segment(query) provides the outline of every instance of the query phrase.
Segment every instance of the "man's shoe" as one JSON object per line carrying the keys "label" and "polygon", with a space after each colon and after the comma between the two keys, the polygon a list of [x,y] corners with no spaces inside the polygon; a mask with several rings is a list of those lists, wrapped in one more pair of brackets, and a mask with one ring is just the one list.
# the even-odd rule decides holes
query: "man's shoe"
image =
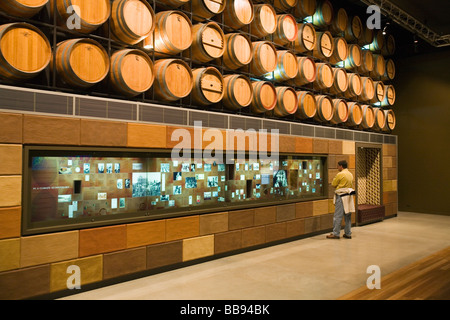
{"label": "man's shoe", "polygon": [[331,235],[327,235],[326,238],[329,239],[340,239],[340,237],[338,236],[333,235],[335,234],[329,234]]}
{"label": "man's shoe", "polygon": [[345,234],[342,236],[347,239],[352,239],[352,236],[348,236]]}

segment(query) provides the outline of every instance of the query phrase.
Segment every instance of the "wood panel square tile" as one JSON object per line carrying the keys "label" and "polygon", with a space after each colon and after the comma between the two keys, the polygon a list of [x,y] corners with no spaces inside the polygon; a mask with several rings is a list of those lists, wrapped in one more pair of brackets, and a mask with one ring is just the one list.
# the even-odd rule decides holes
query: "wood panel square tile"
{"label": "wood panel square tile", "polygon": [[164,242],[166,230],[165,229],[165,220],[159,220],[153,221],[129,224],[127,226],[127,248],[137,247],[147,245]]}
{"label": "wood panel square tile", "polygon": [[128,123],[127,142],[127,147],[150,148],[166,148],[167,130],[167,126],[158,125],[142,124],[132,123]]}
{"label": "wood panel square tile", "polygon": [[105,253],[103,256],[103,278],[108,279],[130,274],[145,270],[147,261],[146,256],[146,247],[139,247],[111,253]]}
{"label": "wood panel square tile", "polygon": [[214,255],[214,241],[215,235],[207,235],[205,236],[197,237],[183,240],[183,261],[186,261],[198,259]]}
{"label": "wood panel square tile", "polygon": [[0,207],[13,207],[21,205],[22,195],[22,176],[0,176],[0,195],[8,195],[7,197],[5,196],[0,197]]}
{"label": "wood panel square tile", "polygon": [[303,221],[305,221],[305,234],[307,234],[315,232],[320,230],[320,216],[316,216],[318,217],[307,218]]}
{"label": "wood panel square tile", "polygon": [[195,138],[194,133],[194,128],[188,127],[182,127],[166,126],[166,148],[172,149],[176,146],[179,148],[189,148],[194,149],[194,142]]}
{"label": "wood panel square tile", "polygon": [[20,264],[20,241],[19,237],[14,239],[0,240],[0,272],[19,268]]}
{"label": "wood panel square tile", "polygon": [[295,219],[296,215],[296,209],[295,204],[287,204],[285,205],[281,205],[277,206],[277,222],[280,222]]}
{"label": "wood panel square tile", "polygon": [[19,114],[0,113],[0,143],[22,143],[23,131],[23,115]]}
{"label": "wood panel square tile", "polygon": [[229,231],[224,233],[216,234],[214,240],[214,248],[215,254],[224,253],[222,252],[227,252],[240,249],[242,246],[242,232],[241,230],[238,230],[234,231]]}
{"label": "wood panel square tile", "polygon": [[182,241],[174,241],[172,242],[158,244],[147,246],[147,269],[153,269],[172,265],[183,262],[182,261],[183,246]]}
{"label": "wood panel square tile", "polygon": [[313,139],[313,153],[324,154],[328,154],[329,152],[329,140],[323,139]]}
{"label": "wood panel square tile", "polygon": [[80,230],[80,244],[79,253],[80,257],[121,250],[125,249],[127,244],[127,230],[126,225],[119,225],[117,226],[112,226]]}
{"label": "wood panel square tile", "polygon": [[76,119],[61,117],[52,117],[29,115],[24,115],[23,128],[23,144],[43,144],[66,145],[80,145],[80,119]]}
{"label": "wood panel square tile", "polygon": [[284,135],[280,135],[279,138],[279,152],[294,153],[296,152],[296,143],[297,145],[296,137],[292,136]]}
{"label": "wood panel square tile", "polygon": [[286,232],[287,230],[286,226],[286,222],[282,222],[278,223],[272,224],[266,226],[266,241],[267,243],[279,240],[285,239],[286,237]]}
{"label": "wood panel square tile", "polygon": [[286,236],[287,238],[299,236],[304,234],[305,232],[305,224],[304,219],[294,219],[296,220],[287,221],[286,224]]}
{"label": "wood panel square tile", "polygon": [[343,152],[343,145],[342,141],[338,140],[329,140],[329,152],[330,154],[334,154],[341,155]]}
{"label": "wood panel square tile", "polygon": [[170,219],[166,220],[166,241],[170,241],[183,239],[188,238],[195,237],[199,235],[199,217],[198,215],[192,216],[177,218]]}
{"label": "wood panel square tile", "polygon": [[199,216],[200,230],[200,235],[212,234],[217,233],[228,231],[228,212],[222,212],[220,213],[207,214]]}
{"label": "wood panel square tile", "polygon": [[0,175],[21,175],[23,170],[22,165],[22,145],[10,145],[0,144]]}
{"label": "wood panel square tile", "polygon": [[255,208],[254,220],[254,224],[255,226],[259,226],[274,223],[276,222],[277,212],[277,206],[269,206],[271,207],[267,207]]}
{"label": "wood panel square tile", "polygon": [[324,200],[321,200],[313,201],[313,216],[316,216],[326,214],[329,212],[328,199]]}
{"label": "wood panel square tile", "polygon": [[68,231],[66,232],[62,232],[24,237],[21,238],[21,256],[20,267],[25,267],[42,264],[72,259],[78,257],[78,251],[79,231]]}
{"label": "wood panel square tile", "polygon": [[313,140],[312,138],[296,137],[295,140],[295,152],[298,153],[312,153],[313,151]]}
{"label": "wood panel square tile", "polygon": [[246,131],[230,130],[226,130],[225,137],[226,135],[226,145],[225,149],[227,150],[258,151],[258,133],[255,131]]}
{"label": "wood panel square tile", "polygon": [[320,217],[320,230],[325,230],[332,229],[333,227],[333,219],[334,215],[332,214],[326,214],[321,216]]}
{"label": "wood panel square tile", "polygon": [[0,239],[12,238],[20,236],[21,220],[21,212],[22,208],[20,206],[16,207],[0,208]]}
{"label": "wood panel square tile", "polygon": [[264,244],[265,242],[266,233],[265,226],[256,226],[258,227],[247,228],[242,230],[242,248],[249,247]]}
{"label": "wood panel square tile", "polygon": [[81,119],[81,138],[80,142],[82,145],[95,146],[127,146],[127,123],[123,122],[104,121]]}
{"label": "wood panel square tile", "polygon": [[355,155],[355,142],[353,141],[348,141],[344,140],[343,142],[342,140],[342,153],[345,154],[351,155]]}
{"label": "wood panel square tile", "polygon": [[221,130],[213,128],[209,128],[207,129],[203,129],[202,132],[203,136],[202,141],[202,149],[210,151],[215,150],[222,150],[220,151],[226,150],[227,144],[227,134],[225,130]]}
{"label": "wood panel square tile", "polygon": [[46,265],[39,266],[15,270],[0,273],[0,300],[18,300],[25,299],[49,293],[50,283],[50,265],[46,264]]}
{"label": "wood panel square tile", "polygon": [[244,210],[230,211],[229,214],[229,230],[232,230],[246,228],[254,226],[254,215],[255,211],[254,209],[250,209],[248,210]]}
{"label": "wood panel square tile", "polygon": [[65,261],[51,264],[50,271],[50,291],[53,292],[69,289],[67,287],[69,278],[74,272],[67,268],[71,266],[75,266],[79,268],[80,274],[80,285],[82,289],[84,285],[101,281],[103,278],[103,255],[98,255],[89,257]]}
{"label": "wood panel square tile", "polygon": [[313,216],[313,202],[311,201],[307,201],[303,202],[300,202],[295,204],[296,206],[296,218],[302,218],[309,217]]}

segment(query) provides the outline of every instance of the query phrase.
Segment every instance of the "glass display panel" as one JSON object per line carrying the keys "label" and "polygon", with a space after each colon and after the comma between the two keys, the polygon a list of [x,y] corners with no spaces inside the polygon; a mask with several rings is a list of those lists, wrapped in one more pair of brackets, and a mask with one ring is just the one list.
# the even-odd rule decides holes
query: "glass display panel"
{"label": "glass display panel", "polygon": [[24,216],[28,231],[33,229],[62,227],[77,224],[89,226],[94,222],[99,223],[118,219],[143,218],[182,215],[197,210],[201,212],[223,211],[224,205],[229,207],[276,202],[280,205],[280,200],[297,200],[323,198],[325,193],[326,180],[326,157],[280,155],[278,160],[264,160],[236,159],[227,164],[219,163],[211,159],[193,160],[172,160],[170,153],[140,152],[95,150],[64,150],[52,149],[42,150],[31,148],[26,152],[28,165],[26,171],[24,203],[26,208]]}

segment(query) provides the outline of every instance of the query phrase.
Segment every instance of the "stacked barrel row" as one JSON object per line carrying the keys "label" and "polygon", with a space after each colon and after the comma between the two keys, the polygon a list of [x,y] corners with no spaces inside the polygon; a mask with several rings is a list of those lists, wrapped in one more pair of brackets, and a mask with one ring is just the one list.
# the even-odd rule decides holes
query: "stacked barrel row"
{"label": "stacked barrel row", "polygon": [[[395,100],[395,91],[392,85],[386,85],[395,75],[395,66],[392,60],[383,58],[392,55],[395,49],[393,38],[365,28],[358,17],[349,18],[343,8],[335,11],[329,1],[303,0],[275,0],[271,3],[254,3],[250,0],[166,0],[156,11],[146,0],[93,0],[89,1],[39,0],[5,0],[0,3],[0,9],[10,15],[28,18],[36,16],[48,2],[49,16],[55,17],[60,28],[75,31],[86,36],[67,39],[58,43],[54,54],[47,36],[38,28],[28,23],[11,23],[0,26],[1,51],[0,56],[0,75],[8,80],[21,81],[34,77],[48,67],[54,68],[59,80],[68,86],[87,90],[97,84],[108,81],[118,94],[134,97],[152,90],[156,99],[164,101],[176,101],[190,96],[192,104],[205,106],[221,103],[226,109],[237,110],[248,107],[252,113],[273,115],[277,117],[293,116],[301,120],[311,120],[325,124],[342,124],[358,128],[392,131],[395,119],[391,109],[383,110],[392,106]],[[104,46],[88,35],[94,32],[109,35],[116,47],[108,53]],[[385,121],[389,115],[392,121]]]}

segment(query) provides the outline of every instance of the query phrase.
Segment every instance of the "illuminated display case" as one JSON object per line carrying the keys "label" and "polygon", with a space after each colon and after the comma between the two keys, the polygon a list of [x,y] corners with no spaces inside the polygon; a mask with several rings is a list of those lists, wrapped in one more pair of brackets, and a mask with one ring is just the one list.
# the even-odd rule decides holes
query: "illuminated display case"
{"label": "illuminated display case", "polygon": [[95,226],[211,212],[244,208],[324,198],[327,187],[327,157],[307,155],[303,156],[282,154],[263,159],[248,156],[221,163],[214,158],[174,160],[169,152],[94,148],[96,149],[26,146],[24,152],[24,191],[23,234],[30,234]]}

